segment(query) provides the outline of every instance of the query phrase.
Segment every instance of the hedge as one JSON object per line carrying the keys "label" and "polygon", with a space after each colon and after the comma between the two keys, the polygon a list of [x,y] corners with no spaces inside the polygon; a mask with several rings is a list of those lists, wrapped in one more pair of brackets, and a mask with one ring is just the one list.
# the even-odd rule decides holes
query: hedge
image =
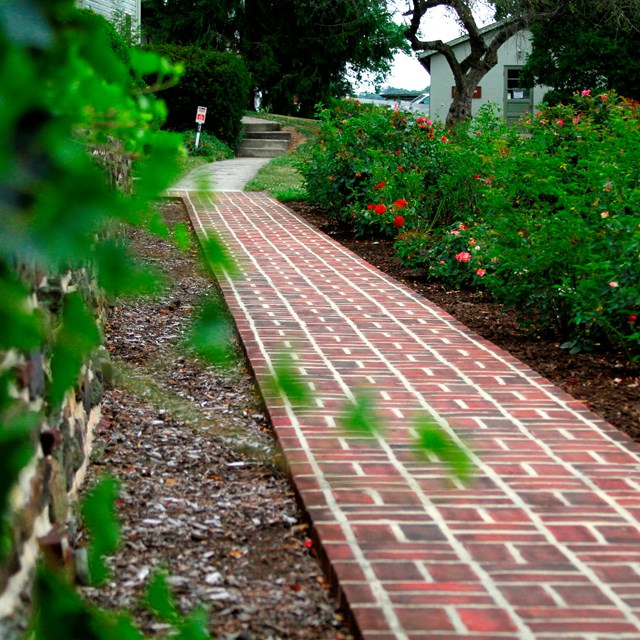
{"label": "hedge", "polygon": [[147,47],[175,63],[182,62],[186,68],[184,74],[178,85],[158,93],[165,100],[169,112],[165,128],[181,131],[195,128],[195,117],[198,106],[206,106],[208,111],[204,129],[235,149],[240,141],[242,129],[242,116],[248,105],[250,85],[250,76],[244,60],[236,54],[176,45],[159,45]]}

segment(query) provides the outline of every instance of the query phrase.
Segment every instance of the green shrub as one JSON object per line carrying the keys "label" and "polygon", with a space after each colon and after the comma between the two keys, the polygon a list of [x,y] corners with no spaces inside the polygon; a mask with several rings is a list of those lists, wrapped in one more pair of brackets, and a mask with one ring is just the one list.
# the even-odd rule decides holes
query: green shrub
{"label": "green shrub", "polygon": [[320,140],[303,163],[301,167],[311,201],[331,209],[338,218],[350,222],[358,234],[380,234],[393,236],[400,232],[424,231],[447,226],[460,219],[468,218],[477,210],[477,190],[473,176],[482,166],[484,156],[504,131],[495,113],[489,109],[483,117],[483,131],[463,127],[453,135],[444,130],[442,124],[406,112],[362,104],[354,100],[348,100],[320,114],[322,125]]}
{"label": "green shrub", "polygon": [[188,131],[183,134],[183,144],[189,156],[195,156],[207,158],[213,161],[231,158],[235,155],[230,147],[214,136],[203,131],[200,137],[198,147],[195,147],[195,139],[196,137],[195,132]]}
{"label": "green shrub", "polygon": [[559,106],[543,110],[524,124],[531,138],[520,138],[511,144],[508,155],[494,158],[491,169],[493,179],[484,191],[482,202],[483,217],[491,222],[493,270],[484,284],[499,298],[525,311],[536,311],[540,322],[570,333],[574,348],[604,341],[640,346],[640,336],[635,326],[635,317],[640,309],[640,194],[636,159],[640,156],[640,132],[637,106],[612,94],[592,96],[585,92],[573,106]]}
{"label": "green shrub", "polygon": [[166,123],[167,128],[179,131],[196,130],[195,118],[198,105],[207,107],[207,117],[203,128],[234,149],[238,146],[242,131],[242,117],[249,100],[250,78],[245,62],[238,55],[228,52],[222,53],[211,50],[173,45],[151,46],[152,50],[176,63],[182,63],[186,68],[179,84],[163,91],[160,96],[165,100],[169,111]]}
{"label": "green shrub", "polygon": [[421,269],[449,287],[485,287],[496,299],[519,310],[536,327],[562,332],[573,349],[589,348],[595,343],[612,342],[638,351],[640,342],[637,317],[640,313],[640,193],[636,160],[640,155],[640,134],[638,105],[612,94],[592,96],[587,90],[570,104],[548,108],[509,129],[491,106],[484,107],[477,118],[449,133],[425,119],[349,101],[322,115],[321,143],[314,148],[302,169],[311,200],[329,207],[337,217],[350,222],[358,234],[396,235],[396,250],[406,264]]}

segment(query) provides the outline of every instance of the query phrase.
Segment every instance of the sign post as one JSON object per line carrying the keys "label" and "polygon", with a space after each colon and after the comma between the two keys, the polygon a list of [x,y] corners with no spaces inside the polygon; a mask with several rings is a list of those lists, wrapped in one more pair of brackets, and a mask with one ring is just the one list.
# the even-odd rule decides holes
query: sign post
{"label": "sign post", "polygon": [[196,120],[197,126],[197,130],[195,142],[195,148],[198,149],[200,137],[201,133],[202,125],[205,122],[207,109],[208,108],[199,106],[197,109]]}

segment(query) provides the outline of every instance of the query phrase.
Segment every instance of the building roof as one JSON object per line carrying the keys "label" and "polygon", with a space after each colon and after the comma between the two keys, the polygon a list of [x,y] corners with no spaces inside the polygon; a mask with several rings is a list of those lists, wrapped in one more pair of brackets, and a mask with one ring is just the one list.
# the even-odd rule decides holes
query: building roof
{"label": "building roof", "polygon": [[[479,33],[483,35],[490,32],[503,25],[505,21],[497,21],[479,29]],[[452,48],[469,40],[469,35],[466,34],[444,43]],[[428,58],[439,52],[435,50],[427,50],[418,54],[418,58]]]}

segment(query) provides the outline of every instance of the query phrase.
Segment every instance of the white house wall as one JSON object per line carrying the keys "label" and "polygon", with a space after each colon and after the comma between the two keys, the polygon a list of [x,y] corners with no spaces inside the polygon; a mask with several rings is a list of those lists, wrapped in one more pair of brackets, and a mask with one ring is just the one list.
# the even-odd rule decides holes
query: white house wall
{"label": "white house wall", "polygon": [[[499,48],[498,55],[498,63],[480,80],[481,98],[472,100],[472,116],[476,115],[481,105],[490,102],[497,104],[502,112],[504,111],[504,66],[522,66],[531,50],[530,36],[529,32],[521,32],[510,39]],[[431,57],[431,81],[430,118],[445,121],[452,101],[451,90],[455,83],[453,75],[443,55],[434,53]],[[533,105],[541,103],[544,95],[550,88],[536,85],[533,90]],[[468,41],[456,46],[456,56],[459,61],[467,56],[471,50]]]}
{"label": "white house wall", "polygon": [[140,0],[79,0],[79,7],[89,8],[102,15],[108,19],[112,18],[114,11],[120,11],[131,16],[133,29],[139,29],[140,25],[141,15]]}

